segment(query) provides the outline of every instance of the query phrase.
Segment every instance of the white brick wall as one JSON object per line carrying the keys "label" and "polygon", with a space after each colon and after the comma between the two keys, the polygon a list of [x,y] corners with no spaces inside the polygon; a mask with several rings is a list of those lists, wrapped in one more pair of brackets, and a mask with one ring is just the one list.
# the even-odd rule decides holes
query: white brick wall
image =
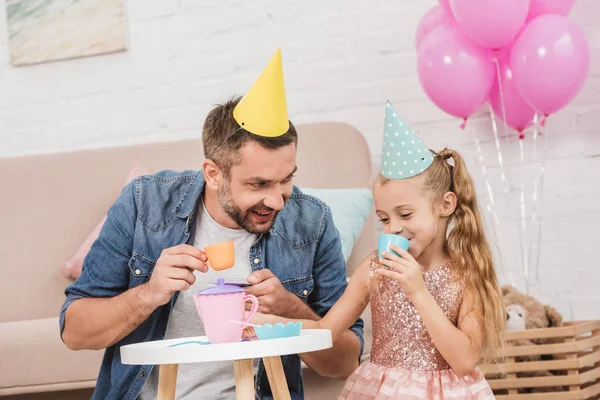
{"label": "white brick wall", "polygon": [[[517,211],[519,191],[510,192],[510,208],[503,199],[489,118],[483,113],[470,121],[465,132],[459,129],[460,122],[444,114],[428,100],[418,85],[413,35],[419,18],[436,0],[352,0],[306,1],[276,0],[249,2],[230,0],[128,0],[131,50],[123,53],[17,68],[9,66],[4,6],[0,10],[0,157],[194,137],[200,134],[203,118],[212,104],[247,89],[278,45],[282,46],[290,115],[296,123],[330,120],[347,121],[365,133],[377,166],[385,99],[389,99],[433,149],[450,146],[461,150],[469,163],[485,206],[487,197],[481,167],[475,161],[478,154],[473,138],[480,138],[482,153],[496,200],[500,226],[490,234],[502,251],[503,267],[511,267],[517,285],[524,288],[520,273]],[[578,0],[570,17],[583,27],[592,51],[592,66],[586,86],[570,106],[547,121],[548,146],[544,187],[540,265],[540,278],[532,292],[560,309],[567,319],[600,318],[600,267],[596,254],[600,216],[600,68],[600,3],[596,0]],[[539,164],[531,160],[532,141],[526,143],[528,157],[524,169],[518,165],[518,143],[501,141],[511,185],[521,182],[529,189],[539,173]]]}

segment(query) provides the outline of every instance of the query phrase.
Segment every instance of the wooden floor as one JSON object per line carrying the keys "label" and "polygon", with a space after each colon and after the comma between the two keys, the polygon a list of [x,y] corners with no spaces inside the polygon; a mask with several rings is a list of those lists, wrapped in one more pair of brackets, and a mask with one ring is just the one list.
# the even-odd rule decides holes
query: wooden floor
{"label": "wooden floor", "polygon": [[0,400],[88,400],[92,397],[93,389],[83,389],[81,390],[63,392],[33,393],[21,395],[15,395],[0,397]]}

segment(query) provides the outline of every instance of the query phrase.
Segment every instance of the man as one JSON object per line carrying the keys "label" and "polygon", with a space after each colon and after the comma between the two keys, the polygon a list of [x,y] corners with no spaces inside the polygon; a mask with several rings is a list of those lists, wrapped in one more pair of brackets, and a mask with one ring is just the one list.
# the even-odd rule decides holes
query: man
{"label": "man", "polygon": [[[207,116],[203,130],[204,160],[202,171],[164,171],[137,179],[126,186],[110,210],[102,231],[85,260],[81,277],[66,289],[67,298],[61,311],[60,322],[63,341],[71,349],[106,349],[93,399],[155,399],[159,371],[151,366],[121,365],[119,348],[124,345],[144,341],[204,335],[192,295],[212,285],[220,275],[230,282],[245,279],[253,285],[246,290],[258,297],[261,312],[297,319],[318,319],[328,311],[346,288],[346,271],[339,238],[328,207],[316,199],[303,194],[291,184],[296,166],[297,133],[287,116],[279,50],[253,87],[242,100],[233,99],[213,109]],[[235,397],[233,362],[203,364],[182,364],[178,370],[177,397],[189,399],[226,399]],[[327,350],[301,355],[303,361],[322,375],[345,378],[357,367],[363,344],[360,320]],[[237,264],[229,270],[216,272],[208,267],[203,247],[227,240],[234,240]],[[303,399],[300,357],[293,355],[282,358],[292,398]],[[257,396],[262,399],[272,398],[264,366],[258,362],[255,366]]]}

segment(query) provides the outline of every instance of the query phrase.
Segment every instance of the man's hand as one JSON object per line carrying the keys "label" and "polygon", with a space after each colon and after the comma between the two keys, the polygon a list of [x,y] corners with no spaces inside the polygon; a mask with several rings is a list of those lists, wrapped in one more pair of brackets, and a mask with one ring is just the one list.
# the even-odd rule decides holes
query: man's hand
{"label": "man's hand", "polygon": [[[253,272],[248,278],[248,282],[254,285],[246,287],[247,294],[256,296],[259,302],[258,312],[265,314],[272,314],[280,316],[290,317],[291,311],[298,308],[297,302],[304,304],[300,299],[285,289],[277,277],[269,269],[265,269]],[[251,307],[248,303],[247,307]]]}
{"label": "man's hand", "polygon": [[143,292],[144,296],[152,307],[156,308],[167,303],[176,291],[186,291],[195,281],[194,270],[203,272],[207,272],[208,268],[206,263],[207,257],[204,252],[192,246],[186,244],[183,244],[163,250],[159,259],[158,259],[149,281],[145,284],[145,288]]}
{"label": "man's hand", "polygon": [[[250,322],[257,325],[261,325],[269,324],[274,325],[280,322],[285,324],[291,321],[290,319],[270,314],[264,314],[257,311],[253,316]],[[246,310],[246,316],[250,313]]]}
{"label": "man's hand", "polygon": [[207,257],[203,251],[186,244],[164,249],[157,261],[149,281],[113,297],[107,298],[84,298],[74,301],[67,310],[65,316],[65,327],[61,337],[66,345],[73,350],[80,349],[100,350],[111,346],[128,335],[148,318],[151,313],[158,307],[167,303],[176,291],[187,290],[195,281],[194,271],[206,272],[208,268],[206,264]]}

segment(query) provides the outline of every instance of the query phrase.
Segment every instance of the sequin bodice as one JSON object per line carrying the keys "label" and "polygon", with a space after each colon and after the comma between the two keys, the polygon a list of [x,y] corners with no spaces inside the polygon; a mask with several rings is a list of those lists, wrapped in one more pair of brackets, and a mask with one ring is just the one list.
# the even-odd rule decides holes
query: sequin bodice
{"label": "sequin bodice", "polygon": [[[370,297],[372,314],[373,344],[371,354],[371,362],[390,368],[399,368],[415,370],[445,370],[450,368],[447,363],[434,345],[417,311],[405,294],[397,281],[375,274],[376,270],[383,267],[378,263],[376,251],[372,256],[369,268]],[[423,276],[426,286],[451,322],[456,326],[458,318],[464,284],[457,276],[451,263],[439,268],[425,272]]]}

